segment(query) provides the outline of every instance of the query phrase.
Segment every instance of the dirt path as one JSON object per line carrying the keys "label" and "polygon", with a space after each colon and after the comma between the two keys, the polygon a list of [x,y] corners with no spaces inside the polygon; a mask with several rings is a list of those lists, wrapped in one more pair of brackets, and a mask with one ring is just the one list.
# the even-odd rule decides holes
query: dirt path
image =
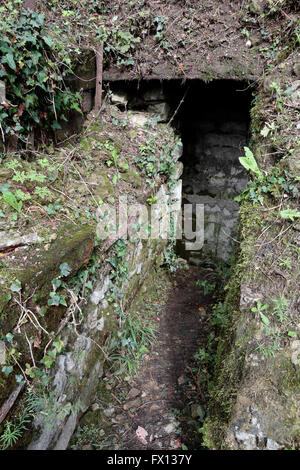
{"label": "dirt path", "polygon": [[[196,286],[196,280],[212,280],[212,271],[191,267],[186,271],[181,269],[176,276],[166,304],[161,310],[158,341],[151,352],[140,365],[137,377],[132,381],[124,404],[113,418],[114,435],[113,440],[115,449],[131,450],[154,449],[180,449],[183,444],[190,449],[200,448],[201,444],[201,435],[198,431],[201,426],[201,416],[205,408],[205,397],[200,387],[200,378],[192,367],[194,354],[201,348],[205,347],[208,333],[208,307],[212,302],[211,297],[202,295],[202,289]],[[140,426],[147,432],[144,443],[137,438],[136,431]]]}

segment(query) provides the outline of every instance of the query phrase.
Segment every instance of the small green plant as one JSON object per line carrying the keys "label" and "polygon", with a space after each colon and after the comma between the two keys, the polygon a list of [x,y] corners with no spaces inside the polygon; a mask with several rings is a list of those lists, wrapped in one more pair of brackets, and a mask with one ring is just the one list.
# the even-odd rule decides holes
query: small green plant
{"label": "small green plant", "polygon": [[288,311],[289,305],[289,301],[282,295],[281,294],[279,299],[272,299],[273,305],[272,311],[272,315],[275,315],[280,321],[282,323],[286,320],[286,316]]}
{"label": "small green plant", "polygon": [[212,311],[210,322],[211,326],[222,328],[226,327],[228,323],[228,318],[227,314],[226,309],[223,303],[219,302],[219,303],[215,305]]}
{"label": "small green plant", "polygon": [[[150,325],[144,325],[139,318],[132,319],[129,313],[124,320],[121,331],[118,332],[118,334],[113,336],[110,345],[110,350],[118,349],[118,352],[110,354],[110,360],[117,361],[119,368],[119,373],[124,373],[131,374],[136,372],[141,356],[148,352],[148,347],[151,345],[155,338],[155,333],[154,326]],[[116,369],[116,363],[113,363],[113,368]]]}
{"label": "small green plant", "polygon": [[[292,197],[297,197],[299,193],[296,179],[285,170],[283,171],[278,167],[274,166],[268,174],[264,175],[258,176],[248,183],[247,187],[241,195],[236,197],[235,200],[239,202],[243,200],[251,200],[254,204],[258,203],[263,204],[265,195],[277,197],[280,195],[286,194]],[[282,211],[284,216],[285,214],[288,219],[289,212]],[[292,217],[296,214],[292,211],[291,215]]]}
{"label": "small green plant", "polygon": [[10,421],[6,421],[4,426],[4,430],[0,437],[0,450],[5,450],[11,447],[16,444],[18,440],[22,437],[24,431],[28,429],[28,425],[31,420],[32,416],[32,412],[29,408],[25,408],[21,410],[21,411],[15,424]]}
{"label": "small green plant", "polygon": [[196,280],[196,285],[203,288],[203,291],[204,295],[208,295],[209,293],[214,292],[216,288],[216,284],[214,283],[207,283],[209,282],[206,280],[201,281],[199,279],[197,282]]}
{"label": "small green plant", "polygon": [[271,89],[274,90],[276,101],[277,106],[280,111],[283,112],[283,91],[280,87],[276,82],[272,82],[270,86]]}
{"label": "small green plant", "polygon": [[291,259],[289,258],[284,259],[280,258],[279,261],[280,261],[279,266],[283,266],[289,268],[287,269],[291,269],[292,268]]}
{"label": "small green plant", "polygon": [[156,203],[157,201],[157,197],[152,195],[150,195],[152,196],[148,198],[147,201],[150,205]]}
{"label": "small green plant", "polygon": [[25,399],[25,403],[21,409],[21,410],[14,422],[10,421],[5,422],[3,431],[0,437],[0,450],[5,450],[10,448],[14,446],[23,435],[25,431],[29,428],[29,424],[33,418],[34,412],[34,407],[33,407],[28,394],[27,394]]}
{"label": "small green plant", "polygon": [[270,320],[268,318],[263,312],[268,310],[269,309],[269,305],[267,304],[262,304],[260,300],[258,300],[257,303],[256,307],[252,307],[251,310],[252,312],[257,313],[259,314],[262,321],[264,325],[268,326],[270,324]]}
{"label": "small green plant", "polygon": [[272,336],[267,345],[266,344],[260,343],[257,348],[257,349],[261,354],[267,358],[270,358],[275,356],[276,351],[277,351],[280,349],[279,342],[277,338],[272,338]]}
{"label": "small green plant", "polygon": [[50,369],[54,363],[56,359],[57,353],[58,355],[61,351],[63,346],[63,341],[59,340],[60,341],[54,341],[53,344],[54,348],[52,350],[48,351],[41,361],[41,363],[47,368],[45,369]]}
{"label": "small green plant", "polygon": [[[271,299],[271,304],[262,304],[260,300],[257,301],[257,305],[250,310],[253,312],[258,313],[263,324],[264,328],[265,336],[260,342],[257,348],[266,358],[274,357],[276,351],[280,350],[280,342],[281,332],[274,325],[276,319],[279,320],[280,324],[286,323],[289,304],[288,300],[283,296],[285,295],[280,295],[280,299]],[[267,317],[266,312],[269,312]]]}
{"label": "small green plant", "polygon": [[17,211],[17,213],[20,213],[22,209],[23,203],[22,201],[17,201],[16,196],[12,193],[9,191],[7,191],[3,193],[3,196],[2,196],[6,203],[10,205],[13,209]]}
{"label": "small green plant", "polygon": [[248,147],[244,147],[245,155],[245,157],[239,157],[239,160],[246,170],[249,170],[256,174],[257,176],[261,177],[262,173],[259,168],[252,152]]}
{"label": "small green plant", "polygon": [[296,219],[300,217],[300,211],[299,211],[296,209],[285,209],[287,210],[282,210],[280,211],[280,215],[283,219],[287,219],[293,221]]}
{"label": "small green plant", "polygon": [[50,294],[50,298],[48,300],[48,306],[57,306],[62,305],[66,307],[67,307],[67,304],[65,296],[59,293],[58,290],[61,287],[66,287],[65,283],[62,282],[60,278],[69,276],[71,272],[71,268],[69,267],[68,263],[62,263],[59,268],[60,268],[60,275],[59,277],[52,280],[52,284],[53,290]]}

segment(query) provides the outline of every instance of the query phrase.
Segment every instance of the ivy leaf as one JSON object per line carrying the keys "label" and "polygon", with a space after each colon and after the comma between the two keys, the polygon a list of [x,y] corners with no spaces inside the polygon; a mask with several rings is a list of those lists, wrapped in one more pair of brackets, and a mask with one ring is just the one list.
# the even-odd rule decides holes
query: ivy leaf
{"label": "ivy leaf", "polygon": [[53,285],[57,290],[61,285],[62,283],[60,279],[55,278],[51,281]]}
{"label": "ivy leaf", "polygon": [[14,338],[13,334],[9,333],[7,334],[6,334],[5,338],[12,346],[13,342],[13,338]]}
{"label": "ivy leaf", "polygon": [[63,345],[63,341],[61,340],[57,340],[59,341],[54,341],[53,344],[59,354],[61,352]]}
{"label": "ivy leaf", "polygon": [[48,305],[50,306],[54,305],[55,306],[59,306],[60,304],[60,296],[54,292],[51,292],[50,295],[50,299],[48,301]]}
{"label": "ivy leaf", "polygon": [[49,36],[43,36],[43,39],[47,46],[48,45],[50,47],[52,47],[53,43],[52,38]]}
{"label": "ivy leaf", "polygon": [[60,266],[60,268],[61,276],[64,277],[68,276],[70,274],[71,270],[70,265],[69,267],[68,263],[62,263]]}
{"label": "ivy leaf", "polygon": [[8,377],[8,376],[13,370],[13,366],[4,366],[3,368],[2,366],[2,371],[5,376]]}
{"label": "ivy leaf", "polygon": [[62,128],[60,124],[59,124],[57,120],[53,121],[53,122],[51,126],[53,130],[60,130]]}
{"label": "ivy leaf", "polygon": [[19,292],[21,289],[21,282],[17,279],[11,284],[10,289],[13,292]]}
{"label": "ivy leaf", "polygon": [[21,383],[25,382],[24,379],[25,378],[21,375],[15,375],[15,379],[17,383],[21,384]]}
{"label": "ivy leaf", "polygon": [[16,71],[16,64],[14,60],[13,54],[11,53],[9,53],[5,55],[2,60],[2,63],[7,63],[12,70]]}
{"label": "ivy leaf", "polygon": [[53,359],[48,356],[45,356],[41,361],[41,363],[43,363],[47,369],[51,368],[51,365],[52,367],[54,361],[53,360]]}
{"label": "ivy leaf", "polygon": [[56,357],[57,353],[56,349],[52,349],[54,350],[50,350],[48,353],[48,357],[49,356],[53,359],[57,358]]}

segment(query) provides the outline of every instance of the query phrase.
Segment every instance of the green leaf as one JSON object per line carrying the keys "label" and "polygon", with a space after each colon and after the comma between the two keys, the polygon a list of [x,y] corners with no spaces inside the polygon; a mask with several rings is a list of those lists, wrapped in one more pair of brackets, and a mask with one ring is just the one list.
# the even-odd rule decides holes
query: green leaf
{"label": "green leaf", "polygon": [[3,368],[2,366],[2,371],[7,378],[8,376],[13,370],[13,366],[4,366]]}
{"label": "green leaf", "polygon": [[53,359],[55,359],[57,354],[57,350],[56,349],[52,349],[54,350],[50,350],[48,353],[48,357],[49,356]]}
{"label": "green leaf", "polygon": [[7,63],[12,70],[16,71],[16,64],[14,60],[13,54],[11,53],[7,53],[2,59],[2,63]]}
{"label": "green leaf", "polygon": [[12,346],[13,342],[13,338],[14,338],[13,334],[9,333],[7,334],[6,334],[5,338]]}
{"label": "green leaf", "polygon": [[20,212],[23,204],[22,201],[18,202],[17,201],[16,197],[9,191],[7,191],[3,193],[3,199],[12,207],[18,212]]}
{"label": "green leaf", "polygon": [[17,383],[21,383],[25,382],[24,379],[25,378],[21,375],[15,375],[15,379]]}
{"label": "green leaf", "polygon": [[55,122],[54,120],[51,126],[53,130],[58,130],[62,129],[61,125],[58,123],[59,122],[55,120]]}
{"label": "green leaf", "polygon": [[21,282],[17,279],[11,284],[10,289],[13,292],[19,292],[21,289]]}
{"label": "green leaf", "polygon": [[267,326],[271,323],[270,322],[268,318],[261,312],[258,313],[260,313],[260,317],[261,317],[263,323]]}
{"label": "green leaf", "polygon": [[260,176],[262,175],[261,171],[259,169],[256,161],[252,152],[248,147],[244,147],[245,155],[247,156],[243,157],[240,157],[239,160],[246,170],[250,170],[256,174]]}
{"label": "green leaf", "polygon": [[280,216],[285,219],[290,219],[288,220],[294,221],[295,218],[299,218],[300,216],[300,212],[296,209],[288,209],[280,211]]}
{"label": "green leaf", "polygon": [[46,44],[50,47],[52,47],[53,43],[52,38],[49,36],[43,36],[43,39]]}
{"label": "green leaf", "polygon": [[51,368],[54,362],[54,361],[51,357],[47,356],[45,356],[41,361],[41,363],[43,363],[47,369]]}
{"label": "green leaf", "polygon": [[60,296],[54,292],[51,292],[50,295],[50,299],[48,301],[48,305],[50,306],[54,305],[55,306],[59,306],[60,304]]}
{"label": "green leaf", "polygon": [[61,286],[62,282],[60,279],[55,278],[51,281],[55,288],[57,289]]}
{"label": "green leaf", "polygon": [[67,264],[69,263],[62,263],[60,266],[60,268],[61,276],[64,277],[68,276],[71,272],[71,269],[69,265]]}
{"label": "green leaf", "polygon": [[61,340],[57,340],[59,341],[54,341],[53,344],[59,354],[61,352],[63,345],[63,341]]}

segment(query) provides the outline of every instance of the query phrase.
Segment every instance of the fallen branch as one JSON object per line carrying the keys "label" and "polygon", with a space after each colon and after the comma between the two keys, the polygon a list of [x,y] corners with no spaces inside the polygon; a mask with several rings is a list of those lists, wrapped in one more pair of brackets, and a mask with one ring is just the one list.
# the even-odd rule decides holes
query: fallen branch
{"label": "fallen branch", "polygon": [[8,398],[3,404],[0,409],[0,424],[5,418],[14,404],[25,384],[21,382],[14,390]]}

